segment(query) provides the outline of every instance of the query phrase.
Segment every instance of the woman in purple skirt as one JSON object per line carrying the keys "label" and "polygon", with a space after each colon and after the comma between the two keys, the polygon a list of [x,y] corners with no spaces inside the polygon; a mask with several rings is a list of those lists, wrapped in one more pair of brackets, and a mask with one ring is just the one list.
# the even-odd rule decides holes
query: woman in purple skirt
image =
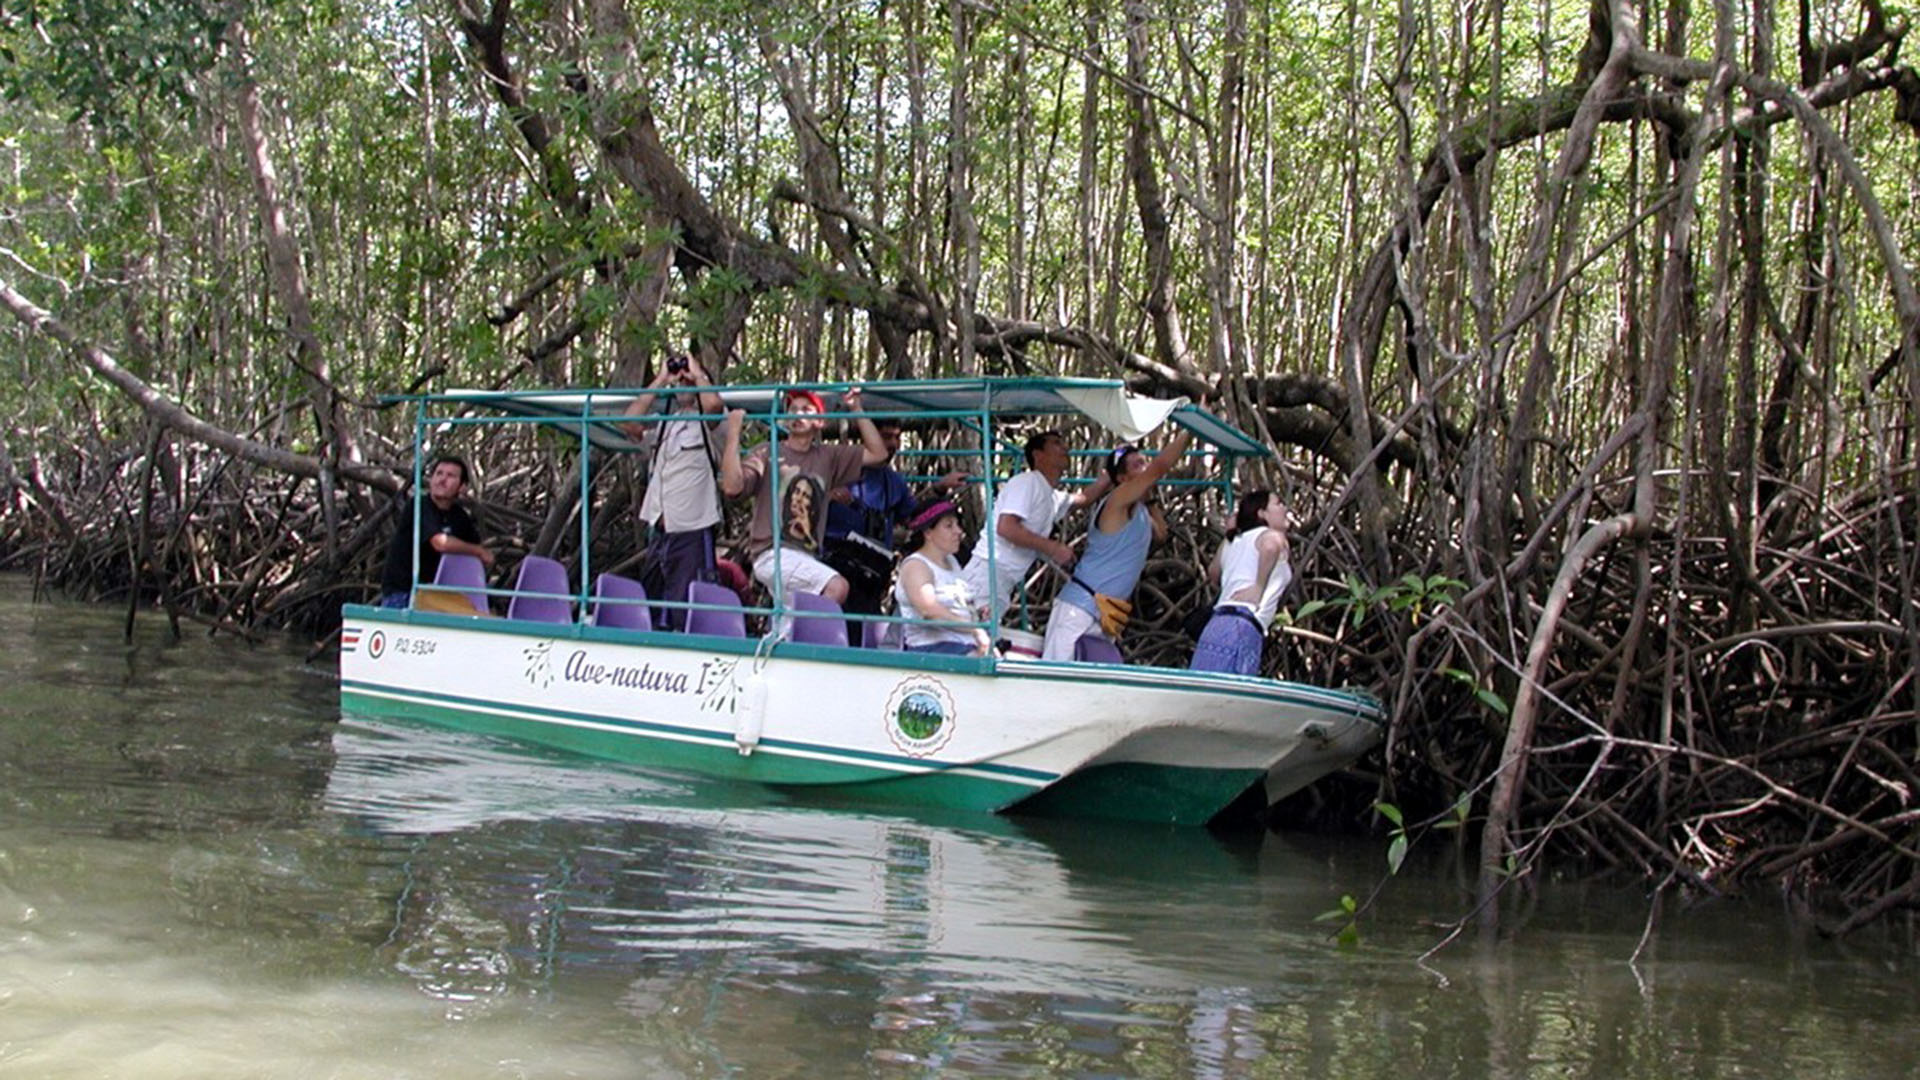
{"label": "woman in purple skirt", "polygon": [[1198,641],[1189,669],[1252,675],[1259,675],[1266,633],[1278,609],[1279,599],[1292,579],[1287,534],[1289,509],[1273,492],[1261,489],[1247,493],[1238,504],[1234,528],[1209,567],[1209,578],[1220,583],[1220,597]]}

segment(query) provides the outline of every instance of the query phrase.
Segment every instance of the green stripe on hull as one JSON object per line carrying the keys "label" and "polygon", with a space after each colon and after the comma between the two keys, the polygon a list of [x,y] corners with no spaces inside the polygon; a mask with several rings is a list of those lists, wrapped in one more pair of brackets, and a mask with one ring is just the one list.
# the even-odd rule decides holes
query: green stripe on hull
{"label": "green stripe on hull", "polygon": [[493,712],[434,701],[370,694],[343,687],[341,694],[343,712],[415,720],[463,731],[520,739],[607,760],[824,794],[853,800],[991,812],[1002,809],[1032,794],[1040,781],[1024,783],[982,775],[974,769],[958,767],[915,773],[820,757],[827,751],[767,740],[751,755],[741,755],[731,738],[709,735],[671,737],[623,726],[597,725],[590,721]]}
{"label": "green stripe on hull", "polygon": [[1015,812],[1056,816],[1087,817],[1194,826],[1204,825],[1265,775],[1264,769],[1209,769],[1142,763],[1120,762],[1092,767],[1072,774],[1012,807]]}

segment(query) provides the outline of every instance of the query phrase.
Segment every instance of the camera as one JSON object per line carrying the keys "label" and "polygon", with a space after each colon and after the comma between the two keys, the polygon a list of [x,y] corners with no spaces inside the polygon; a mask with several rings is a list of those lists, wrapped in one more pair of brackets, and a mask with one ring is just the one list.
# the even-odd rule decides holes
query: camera
{"label": "camera", "polygon": [[666,367],[669,373],[684,373],[689,369],[690,361],[686,356],[675,356],[668,359]]}

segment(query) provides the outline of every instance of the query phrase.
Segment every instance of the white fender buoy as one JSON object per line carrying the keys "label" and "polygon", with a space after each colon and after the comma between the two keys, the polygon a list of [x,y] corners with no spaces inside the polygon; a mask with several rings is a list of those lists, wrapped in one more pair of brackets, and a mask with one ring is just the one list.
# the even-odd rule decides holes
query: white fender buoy
{"label": "white fender buoy", "polygon": [[758,744],[764,726],[768,700],[769,688],[768,681],[762,673],[755,672],[748,679],[743,689],[741,702],[736,718],[735,740],[741,756],[750,755]]}

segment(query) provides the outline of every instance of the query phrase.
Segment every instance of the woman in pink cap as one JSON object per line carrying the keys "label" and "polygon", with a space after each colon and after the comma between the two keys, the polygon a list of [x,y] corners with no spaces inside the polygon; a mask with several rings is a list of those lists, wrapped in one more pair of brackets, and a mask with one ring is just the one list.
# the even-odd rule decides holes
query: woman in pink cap
{"label": "woman in pink cap", "polygon": [[903,643],[906,650],[957,655],[985,656],[990,638],[982,627],[970,624],[980,621],[970,589],[956,556],[965,535],[954,503],[943,500],[926,507],[910,521],[912,552],[901,563],[895,591],[898,612],[927,622],[906,624]]}

